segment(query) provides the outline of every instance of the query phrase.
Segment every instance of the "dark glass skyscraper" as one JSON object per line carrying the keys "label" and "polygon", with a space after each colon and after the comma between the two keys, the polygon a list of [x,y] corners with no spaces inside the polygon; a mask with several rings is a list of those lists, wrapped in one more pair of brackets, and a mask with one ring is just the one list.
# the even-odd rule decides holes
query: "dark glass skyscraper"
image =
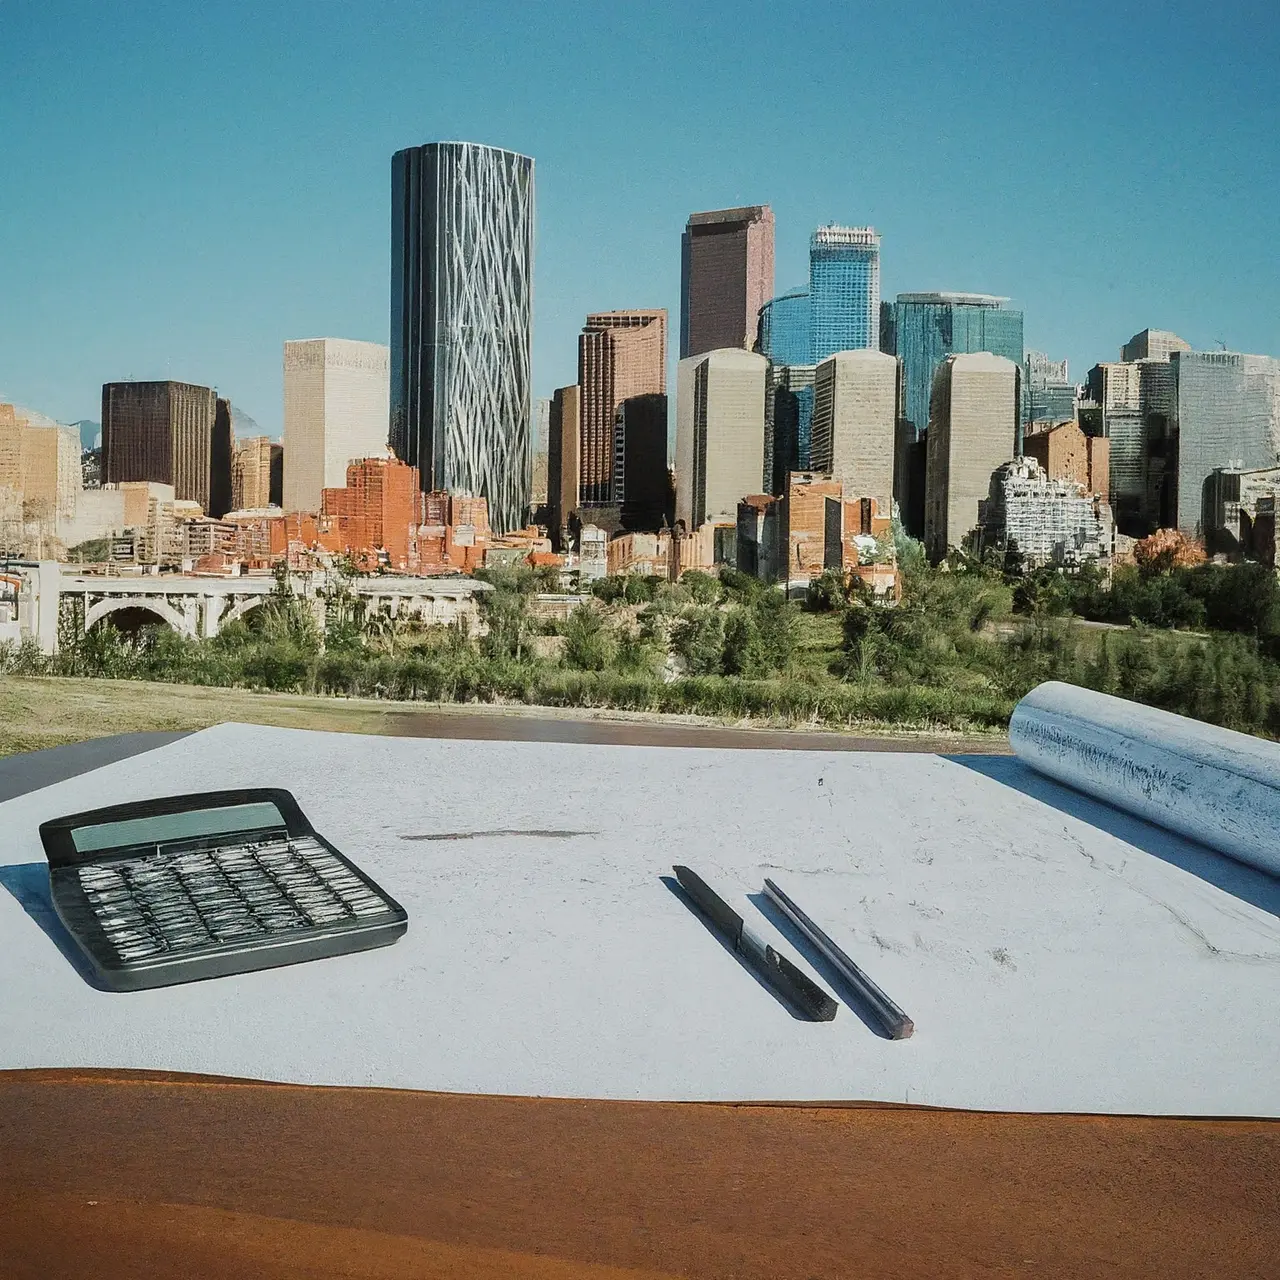
{"label": "dark glass skyscraper", "polygon": [[899,294],[894,309],[892,328],[885,326],[883,349],[900,357],[903,369],[903,413],[916,439],[928,427],[930,399],[935,371],[947,355],[987,352],[1023,365],[1023,312],[1005,309],[1003,305],[1008,299],[982,294],[945,292]]}
{"label": "dark glass skyscraper", "polygon": [[464,491],[486,497],[492,528],[502,533],[523,524],[529,504],[532,450],[530,385],[533,222],[533,159],[510,151],[473,143],[443,141],[396,152],[392,166],[392,247],[390,444],[399,458],[419,468],[423,490]]}

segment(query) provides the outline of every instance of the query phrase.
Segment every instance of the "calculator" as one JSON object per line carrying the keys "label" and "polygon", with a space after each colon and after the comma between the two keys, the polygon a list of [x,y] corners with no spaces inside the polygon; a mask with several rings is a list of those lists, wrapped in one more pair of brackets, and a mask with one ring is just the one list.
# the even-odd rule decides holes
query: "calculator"
{"label": "calculator", "polygon": [[44,822],[39,831],[49,865],[51,897],[58,916],[87,959],[100,986],[111,991],[130,991],[220,977],[390,945],[407,930],[407,912],[366,874],[314,830],[287,789],[257,788],[173,796],[97,809]]}

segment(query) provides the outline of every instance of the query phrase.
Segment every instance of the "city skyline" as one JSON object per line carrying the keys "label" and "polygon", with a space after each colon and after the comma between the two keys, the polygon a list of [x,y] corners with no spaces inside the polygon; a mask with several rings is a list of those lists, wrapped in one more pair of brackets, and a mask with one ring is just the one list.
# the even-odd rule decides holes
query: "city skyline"
{"label": "city skyline", "polygon": [[[103,381],[172,378],[212,385],[278,437],[282,415],[278,345],[299,333],[388,342],[386,158],[407,141],[459,136],[532,154],[540,168],[532,394],[542,397],[574,378],[572,339],[586,313],[641,304],[678,310],[680,230],[691,211],[768,202],[777,217],[776,291],[804,282],[808,234],[825,220],[873,224],[883,236],[882,296],[916,290],[974,290],[1009,296],[1027,318],[1026,345],[1069,360],[1077,377],[1147,325],[1174,330],[1200,349],[1280,351],[1280,320],[1268,301],[1280,288],[1265,211],[1274,205],[1275,167],[1244,163],[1252,141],[1274,131],[1280,96],[1269,76],[1277,39],[1270,25],[1175,3],[1160,31],[1102,47],[1087,38],[1104,9],[1027,14],[1015,25],[984,11],[969,15],[954,39],[980,72],[943,94],[936,8],[927,3],[893,19],[821,4],[794,19],[793,40],[859,38],[840,67],[786,86],[744,57],[752,26],[712,3],[691,27],[662,5],[630,19],[626,35],[596,14],[567,46],[550,16],[516,15],[477,44],[472,15],[418,14],[392,3],[366,29],[327,12],[300,29],[267,6],[151,21],[142,7],[114,18],[57,0],[35,11],[5,6],[0,25],[15,77],[0,111],[12,190],[40,192],[55,161],[65,191],[94,191],[95,200],[9,200],[0,218],[5,243],[23,246],[8,268],[9,314],[0,320],[0,393],[67,422],[91,417]],[[222,92],[214,103],[189,94],[175,53],[195,39],[217,61]],[[654,110],[643,121],[603,109],[621,87],[650,86],[653,66],[664,68]],[[1083,67],[1045,66],[1034,50],[1075,44],[1091,49]],[[588,101],[571,109],[552,88],[567,76],[581,81]],[[612,73],[598,82],[576,74],[604,53]],[[206,173],[215,172],[232,199],[208,201]],[[1138,168],[1122,162],[1137,135],[1148,139]],[[172,162],[195,146],[203,163],[189,174]],[[899,91],[908,76],[919,90],[909,102]],[[318,81],[306,67],[342,68]],[[714,29],[716,55],[697,52]],[[1226,130],[1238,146],[1214,145]]]}

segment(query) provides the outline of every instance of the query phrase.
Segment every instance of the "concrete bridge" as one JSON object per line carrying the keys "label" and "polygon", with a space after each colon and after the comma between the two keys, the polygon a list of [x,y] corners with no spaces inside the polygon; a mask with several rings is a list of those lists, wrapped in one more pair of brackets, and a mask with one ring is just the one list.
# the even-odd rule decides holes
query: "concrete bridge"
{"label": "concrete bridge", "polygon": [[[118,575],[76,574],[57,562],[8,564],[4,577],[17,583],[17,637],[34,637],[44,653],[56,652],[60,638],[82,636],[99,623],[128,611],[135,620],[139,612],[189,638],[210,638],[257,607],[276,590],[275,577],[142,574]],[[416,617],[426,623],[448,624],[465,617],[476,631],[480,629],[479,596],[493,588],[469,578],[424,578],[377,575],[353,580],[351,584],[369,614],[382,612],[394,617]],[[324,590],[332,583],[328,574],[318,573],[289,576],[289,587],[312,608],[318,624],[323,628],[327,607]]]}

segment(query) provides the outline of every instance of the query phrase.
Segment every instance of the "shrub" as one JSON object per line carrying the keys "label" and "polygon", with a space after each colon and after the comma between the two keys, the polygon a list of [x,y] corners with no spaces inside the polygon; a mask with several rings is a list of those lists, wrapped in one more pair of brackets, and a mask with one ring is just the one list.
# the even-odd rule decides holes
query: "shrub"
{"label": "shrub", "polygon": [[586,671],[603,671],[609,666],[613,653],[613,646],[605,630],[602,617],[596,610],[588,606],[579,606],[572,611],[564,627],[564,658],[567,666]]}
{"label": "shrub", "polygon": [[840,570],[826,569],[823,573],[810,580],[806,591],[805,608],[812,612],[833,612],[843,608],[848,601],[847,585],[845,576]]}
{"label": "shrub", "polygon": [[678,655],[690,675],[717,675],[721,668],[724,644],[724,617],[715,608],[695,606],[685,611],[671,628],[671,650]]}
{"label": "shrub", "polygon": [[712,574],[699,570],[688,570],[680,576],[680,584],[688,590],[692,599],[696,604],[709,606],[719,603],[723,596],[720,580]]}

